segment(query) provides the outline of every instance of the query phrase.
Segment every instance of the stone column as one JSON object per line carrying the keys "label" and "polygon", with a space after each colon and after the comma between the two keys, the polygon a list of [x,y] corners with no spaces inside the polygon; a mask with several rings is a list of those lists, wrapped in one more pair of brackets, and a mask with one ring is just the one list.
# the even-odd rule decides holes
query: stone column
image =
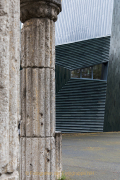
{"label": "stone column", "polygon": [[107,88],[106,101],[105,114],[104,127],[104,131],[120,131],[120,17],[120,0],[114,0],[113,16],[112,21],[112,30],[111,35],[110,52],[108,69]]}
{"label": "stone column", "polygon": [[22,110],[21,117],[21,164],[20,180],[24,180],[28,179],[33,180],[55,180],[55,121],[55,21],[57,20],[57,16],[61,10],[61,0],[35,0],[37,1],[29,0],[21,0],[21,20],[24,24],[22,29],[21,40],[21,67],[23,68],[21,71],[21,106]]}
{"label": "stone column", "polygon": [[20,40],[20,1],[18,0],[17,1],[13,0],[10,1],[0,0],[0,180],[18,180],[19,178],[18,168],[19,162],[18,154],[19,152],[18,127],[19,115],[20,114],[19,107],[19,93],[20,95],[19,86],[19,76],[20,58],[20,54],[19,49],[20,43],[19,38]]}
{"label": "stone column", "polygon": [[56,161],[56,170],[57,174],[55,175],[57,175],[57,179],[61,179],[62,175],[62,133],[61,132],[57,132],[56,130],[55,135],[55,147]]}

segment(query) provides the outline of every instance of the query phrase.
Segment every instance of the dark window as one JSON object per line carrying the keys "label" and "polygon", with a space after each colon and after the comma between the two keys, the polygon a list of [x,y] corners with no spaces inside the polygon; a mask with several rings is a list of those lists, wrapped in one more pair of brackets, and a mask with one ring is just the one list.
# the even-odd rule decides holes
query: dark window
{"label": "dark window", "polygon": [[88,68],[82,69],[82,78],[91,78],[92,68],[90,67]]}
{"label": "dark window", "polygon": [[74,78],[87,78],[94,79],[107,80],[107,73],[108,63],[104,63],[102,64],[94,65],[93,67],[89,67],[81,69],[79,69],[71,71],[71,77]]}
{"label": "dark window", "polygon": [[93,79],[101,79],[102,75],[102,64],[98,64],[98,65],[93,66]]}
{"label": "dark window", "polygon": [[76,69],[78,70],[71,71],[71,77],[74,78],[80,78],[80,69]]}

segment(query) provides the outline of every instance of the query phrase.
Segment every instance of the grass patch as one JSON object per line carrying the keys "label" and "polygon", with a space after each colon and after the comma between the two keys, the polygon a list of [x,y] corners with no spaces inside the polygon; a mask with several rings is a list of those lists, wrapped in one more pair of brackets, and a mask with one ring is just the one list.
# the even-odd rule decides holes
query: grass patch
{"label": "grass patch", "polygon": [[61,179],[57,179],[60,180],[67,180],[66,176],[63,174],[62,175]]}

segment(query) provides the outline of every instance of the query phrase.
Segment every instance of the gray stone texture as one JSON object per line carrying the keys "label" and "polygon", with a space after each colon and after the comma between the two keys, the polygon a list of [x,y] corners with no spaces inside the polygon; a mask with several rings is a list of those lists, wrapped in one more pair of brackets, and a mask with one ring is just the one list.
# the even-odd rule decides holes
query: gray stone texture
{"label": "gray stone texture", "polygon": [[19,144],[18,137],[18,123],[20,111],[19,110],[19,77],[20,55],[19,51],[20,41],[19,42],[20,34],[20,25],[19,21],[20,17],[20,4],[19,0],[17,1],[13,0],[9,1],[0,0],[0,179],[9,179],[13,180],[14,179],[18,179],[18,173],[17,171],[19,162],[18,155]]}
{"label": "gray stone texture", "polygon": [[30,67],[34,67],[38,68],[42,67],[51,68],[55,69],[55,23],[51,20],[47,18],[34,18],[36,19],[31,19],[25,22],[23,26],[22,32],[21,45],[22,50],[21,57],[21,66],[25,68]]}
{"label": "gray stone texture", "polygon": [[21,106],[22,110],[21,119],[21,136],[38,137],[47,137],[54,136],[55,132],[55,72],[53,69],[47,68],[23,68],[23,70],[21,70]]}
{"label": "gray stone texture", "polygon": [[9,161],[8,172],[12,172],[16,170],[18,166],[18,158],[19,148],[18,129],[18,125],[20,112],[19,101],[20,90],[19,86],[20,80],[19,72],[20,66],[20,21],[19,23],[20,15],[20,1],[18,0],[11,0],[9,4],[9,48]]}
{"label": "gray stone texture", "polygon": [[0,174],[1,174],[7,171],[7,166],[9,162],[9,2],[5,3],[5,1],[4,0],[0,0]]}
{"label": "gray stone texture", "polygon": [[28,179],[40,180],[44,179],[48,179],[52,180],[55,179],[55,139],[54,137],[44,138],[28,138],[24,137],[26,138],[21,138],[21,160],[22,163],[20,169],[21,167],[20,178],[21,180]]}
{"label": "gray stone texture", "polygon": [[19,175],[18,171],[15,171],[11,174],[4,174],[0,176],[0,180],[19,180]]}
{"label": "gray stone texture", "polygon": [[55,144],[55,21],[57,20],[57,16],[61,10],[60,1],[54,0],[41,1],[21,0],[21,21],[24,23],[21,34],[21,68],[22,66],[21,75],[21,141],[20,176],[20,180],[55,180],[56,176],[56,169],[55,162],[56,164]]}
{"label": "gray stone texture", "polygon": [[34,17],[35,18],[48,18],[54,21],[58,20],[57,19],[57,16],[61,10],[61,1],[59,0],[43,0],[45,1],[39,0],[36,1],[30,0],[31,1],[27,0],[23,0],[23,1],[21,0],[21,13],[20,18],[23,23],[28,20]]}
{"label": "gray stone texture", "polygon": [[55,149],[56,161],[55,166],[56,164],[56,170],[57,174],[55,175],[57,175],[57,179],[61,179],[62,175],[62,133],[60,132],[55,132]]}
{"label": "gray stone texture", "polygon": [[112,21],[112,31],[111,38],[110,51],[109,64],[108,69],[107,88],[106,103],[105,114],[104,127],[104,131],[120,131],[120,17],[120,0],[114,0],[113,18]]}

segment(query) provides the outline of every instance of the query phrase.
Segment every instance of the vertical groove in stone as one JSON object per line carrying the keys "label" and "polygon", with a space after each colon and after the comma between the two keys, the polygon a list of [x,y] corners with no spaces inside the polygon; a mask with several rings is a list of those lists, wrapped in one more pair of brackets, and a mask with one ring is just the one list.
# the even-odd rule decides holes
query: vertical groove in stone
{"label": "vertical groove in stone", "polygon": [[60,157],[59,161],[60,167],[60,179],[62,175],[62,133],[60,133],[60,141],[59,145],[60,153]]}
{"label": "vertical groove in stone", "polygon": [[55,139],[55,147],[56,159],[56,172],[60,171],[59,170],[58,161],[59,156],[58,149],[58,134],[56,134]]}
{"label": "vertical groove in stone", "polygon": [[[25,63],[27,67],[31,67],[32,63],[32,61],[29,61],[31,53],[29,47],[30,49],[29,45],[30,47],[30,43],[31,35],[30,37],[31,33],[31,30],[29,26],[25,29],[25,38],[24,36],[25,40],[26,41],[22,42],[25,43],[25,49],[24,48],[25,52]],[[22,46],[23,45],[24,45],[23,43]]]}
{"label": "vertical groove in stone", "polygon": [[47,19],[46,17],[45,22],[45,65],[46,67],[50,67],[50,19]]}
{"label": "vertical groove in stone", "polygon": [[51,69],[50,72],[50,129],[51,137],[55,132],[55,70]]}
{"label": "vertical groove in stone", "polygon": [[38,162],[39,160],[38,164],[38,168],[39,180],[45,180],[44,174],[45,172],[45,138],[39,138],[39,158]]}
{"label": "vertical groove in stone", "polygon": [[33,172],[32,175],[32,179],[37,180],[38,180],[38,175],[36,173],[38,172],[39,168],[38,164],[39,164],[38,160],[39,156],[38,157],[39,152],[39,148],[38,150],[39,144],[39,139],[37,138],[32,138],[32,155],[31,153],[32,157],[32,168]]}
{"label": "vertical groove in stone", "polygon": [[40,136],[44,137],[45,133],[45,83],[44,85],[45,79],[45,69],[39,69],[38,78],[39,93],[39,97],[38,102],[39,110],[38,114],[39,112],[39,121],[40,125],[39,125],[40,127],[39,132],[40,130],[39,135]]}
{"label": "vertical groove in stone", "polygon": [[[38,26],[34,26],[33,28],[33,32],[32,32],[34,39],[32,48],[34,51],[34,58],[33,59],[31,58],[33,68],[34,67],[38,67],[38,58],[39,60],[38,53],[38,49],[39,49],[38,45],[38,41],[39,31],[37,30],[39,30]],[[30,28],[31,30],[31,27]]]}
{"label": "vertical groove in stone", "polygon": [[25,139],[26,143],[25,149],[26,157],[26,168],[25,166],[26,172],[26,180],[32,180],[32,174],[33,170],[32,157],[33,159],[32,154],[32,138],[22,138]]}
{"label": "vertical groove in stone", "polygon": [[32,129],[33,127],[32,132],[32,136],[39,136],[40,127],[39,116],[39,108],[38,104],[39,98],[39,93],[38,88],[39,90],[38,83],[38,71],[40,70],[36,69],[32,69],[32,82],[31,86],[33,87],[32,90],[32,95],[31,93],[32,99],[32,120],[31,118],[32,124]]}
{"label": "vertical groove in stone", "polygon": [[62,174],[62,134],[59,132],[58,131],[55,135],[55,149],[56,159],[55,157],[56,161],[56,174],[58,179],[60,179]]}
{"label": "vertical groove in stone", "polygon": [[21,78],[21,124],[20,129],[21,133],[20,131],[21,136],[25,136],[26,134],[26,120],[25,122],[26,118],[26,69],[22,69],[20,74]]}
{"label": "vertical groove in stone", "polygon": [[55,70],[55,21],[54,23],[51,19],[50,24],[50,67],[54,68]]}
{"label": "vertical groove in stone", "polygon": [[33,120],[32,111],[33,109],[32,104],[33,106],[32,99],[33,99],[32,94],[33,90],[32,81],[32,69],[30,68],[28,68],[24,71],[26,71],[26,121],[25,119],[26,125],[26,136],[31,136],[32,132],[31,133],[32,129],[32,124]]}
{"label": "vertical groove in stone", "polygon": [[56,160],[55,153],[55,138],[52,138],[51,141],[51,146],[50,144],[51,149],[50,160],[51,165],[50,163],[50,173],[51,171],[50,180],[56,179],[55,178],[56,169],[55,166],[55,158]]}
{"label": "vertical groove in stone", "polygon": [[26,143],[25,138],[21,138],[21,143],[20,141],[21,147],[21,152],[20,150],[21,154],[21,158],[20,156],[21,160],[19,161],[23,163],[21,164],[20,165],[20,170],[21,168],[20,175],[20,180],[24,180],[26,175],[26,148],[25,150],[26,146]]}
{"label": "vertical groove in stone", "polygon": [[50,156],[51,150],[50,146],[50,142],[52,138],[45,138],[45,174],[46,172],[45,176],[45,180],[49,180],[50,178],[50,160],[51,162]]}
{"label": "vertical groove in stone", "polygon": [[50,69],[46,68],[45,71],[45,136],[50,136]]}
{"label": "vertical groove in stone", "polygon": [[38,37],[39,43],[39,57],[38,61],[39,59],[38,66],[41,67],[39,66],[44,67],[45,65],[45,50],[44,52],[45,46],[45,23],[44,19],[39,19],[40,22],[39,27],[39,39]]}
{"label": "vertical groove in stone", "polygon": [[22,158],[23,155],[22,154],[22,148],[24,149],[25,145],[24,147],[22,147],[22,142],[21,139],[23,138],[20,138],[20,164],[19,168],[20,166],[19,171],[19,179],[22,180],[22,164],[21,164],[23,156]]}
{"label": "vertical groove in stone", "polygon": [[[26,42],[24,46],[28,49],[29,56],[27,60],[25,58],[24,63],[25,63],[24,66],[25,68],[26,66],[31,67],[34,63],[34,57],[35,55],[34,54],[36,53],[34,47],[36,39],[36,38],[35,34],[36,36],[34,29],[34,25],[33,27],[31,23],[31,27],[29,26],[24,30],[27,31],[28,31],[30,43],[28,47],[28,45]],[[30,60],[31,58],[31,62]],[[27,61],[27,65],[26,63]]]}
{"label": "vertical groove in stone", "polygon": [[25,52],[25,48],[26,40],[25,39],[26,35],[24,27],[24,24],[23,27],[21,30],[21,55],[20,64],[23,68],[24,67],[25,59],[26,59]]}

